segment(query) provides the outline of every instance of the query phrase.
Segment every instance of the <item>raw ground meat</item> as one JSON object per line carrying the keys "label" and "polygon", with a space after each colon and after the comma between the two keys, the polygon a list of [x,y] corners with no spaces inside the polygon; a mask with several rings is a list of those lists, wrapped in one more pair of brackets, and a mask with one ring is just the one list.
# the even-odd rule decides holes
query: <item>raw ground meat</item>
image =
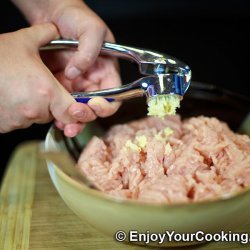
{"label": "raw ground meat", "polygon": [[78,161],[78,166],[83,174],[94,183],[97,188],[107,194],[120,199],[131,199],[146,202],[171,204],[176,203],[194,202],[225,197],[250,186],[250,138],[246,135],[237,134],[231,131],[226,124],[215,118],[210,118],[201,116],[188,119],[182,122],[179,116],[175,115],[164,119],[149,117],[121,125],[114,125],[103,138],[93,137],[85,148]]}

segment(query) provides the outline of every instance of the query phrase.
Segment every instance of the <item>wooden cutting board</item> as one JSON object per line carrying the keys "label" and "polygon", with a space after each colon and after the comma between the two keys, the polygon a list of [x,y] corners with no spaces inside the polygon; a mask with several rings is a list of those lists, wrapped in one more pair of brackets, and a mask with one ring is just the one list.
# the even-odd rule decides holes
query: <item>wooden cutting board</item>
{"label": "wooden cutting board", "polygon": [[[99,250],[110,249],[108,250],[125,249],[131,250],[138,249],[147,249],[151,250],[163,248],[152,248],[115,242],[112,238],[108,237],[97,231],[85,222],[80,220],[64,203],[53,186],[49,176],[45,162],[38,157],[39,142],[30,142],[19,146],[13,155],[9,164],[1,187],[0,198],[0,250],[8,250],[17,249],[24,250],[28,249],[35,250],[42,249],[73,250],[92,249]],[[199,245],[195,247],[181,248],[177,250],[196,249],[208,250],[227,249],[233,250],[246,249],[250,249],[250,244],[241,245],[240,243],[226,243],[219,242],[207,244]],[[250,223],[238,231],[250,233]],[[171,250],[175,248],[167,248]]]}

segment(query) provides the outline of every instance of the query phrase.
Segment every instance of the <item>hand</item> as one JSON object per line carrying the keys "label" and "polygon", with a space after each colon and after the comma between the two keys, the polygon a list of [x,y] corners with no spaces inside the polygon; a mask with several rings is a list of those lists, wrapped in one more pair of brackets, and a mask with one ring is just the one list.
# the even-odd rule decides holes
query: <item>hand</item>
{"label": "hand", "polygon": [[[30,28],[23,29],[16,32],[10,33],[0,35],[0,53],[2,60],[0,60],[0,112],[1,116],[0,123],[0,132],[2,133],[11,131],[15,129],[24,128],[29,126],[34,123],[45,123],[50,121],[54,117],[61,123],[77,127],[80,120],[73,118],[71,114],[73,105],[78,105],[68,92],[62,86],[54,77],[53,75],[43,63],[39,55],[39,48],[58,36],[59,35],[55,26],[51,24],[44,24],[42,25],[36,25]],[[71,131],[65,130],[65,134],[71,136]],[[90,115],[87,119],[91,120],[95,118]]]}
{"label": "hand", "polygon": [[[33,24],[35,23],[52,22],[57,26],[61,37],[66,38],[79,40],[80,44],[78,50],[74,52],[70,51],[48,52],[42,55],[44,61],[48,67],[54,74],[60,83],[69,91],[88,91],[114,87],[119,86],[121,82],[118,71],[117,63],[114,58],[102,56],[98,56],[102,45],[104,41],[114,42],[114,37],[103,21],[80,0],[51,0],[41,1],[37,0],[27,1],[16,0],[15,2],[24,13],[29,21]],[[106,117],[114,113],[119,108],[119,103],[110,103],[102,98],[94,98],[86,105],[81,105],[83,110],[82,115],[82,123],[87,121],[84,116],[89,113],[92,116]],[[65,128],[64,123],[56,122],[57,126],[62,129]],[[80,106],[74,107],[74,104],[70,111],[74,111]],[[70,130],[70,125],[67,126]]]}

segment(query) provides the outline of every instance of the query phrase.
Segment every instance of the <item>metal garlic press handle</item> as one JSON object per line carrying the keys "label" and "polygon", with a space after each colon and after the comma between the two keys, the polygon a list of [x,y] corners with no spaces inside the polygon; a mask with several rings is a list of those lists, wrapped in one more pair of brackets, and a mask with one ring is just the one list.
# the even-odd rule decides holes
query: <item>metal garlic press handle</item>
{"label": "metal garlic press handle", "polygon": [[[105,42],[102,47],[101,49],[101,53],[104,54],[114,56],[121,58],[133,60],[139,64],[143,62],[143,61],[147,61],[147,59],[150,55],[147,56],[142,50],[131,47],[116,44],[112,43]],[[57,49],[74,49],[78,47],[79,43],[79,41],[73,40],[59,39],[61,40],[53,40],[47,45],[43,47],[42,46],[42,50]]]}
{"label": "metal garlic press handle", "polygon": [[[76,92],[70,94],[79,102],[86,103],[95,96],[99,96],[104,97],[108,102],[117,101],[121,101],[141,96],[151,97],[153,96],[169,94],[175,94],[183,96],[189,87],[191,78],[191,71],[189,67],[173,57],[157,52],[149,50],[105,42],[101,49],[101,54],[115,56],[133,61],[138,64],[140,73],[145,76],[144,77],[125,85],[119,87],[89,92]],[[61,39],[57,40],[54,40],[45,46],[40,49],[42,50],[73,49],[77,49],[79,42],[75,40],[70,40]]]}
{"label": "metal garlic press handle", "polygon": [[[153,51],[149,50],[122,45],[106,42],[105,42],[101,49],[101,53],[104,54],[130,60],[136,62],[139,66],[139,70],[141,74],[146,75],[150,75],[165,74],[173,72],[185,75],[190,71],[189,67],[180,61],[168,55]],[[75,49],[79,46],[79,41],[73,40],[60,39],[58,40],[53,40],[45,46],[40,49],[42,50],[68,49]]]}

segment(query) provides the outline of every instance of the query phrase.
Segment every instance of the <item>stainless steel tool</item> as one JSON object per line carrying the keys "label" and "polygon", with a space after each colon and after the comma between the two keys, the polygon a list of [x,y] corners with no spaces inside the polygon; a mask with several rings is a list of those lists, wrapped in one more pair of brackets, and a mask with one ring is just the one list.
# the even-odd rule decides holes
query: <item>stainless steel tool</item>
{"label": "stainless steel tool", "polygon": [[[122,101],[128,99],[145,95],[147,98],[151,97],[155,97],[159,95],[175,94],[183,96],[189,87],[191,79],[191,71],[189,67],[180,61],[168,55],[154,51],[138,48],[105,42],[101,49],[101,54],[105,55],[114,56],[132,61],[138,64],[140,73],[145,76],[128,84],[115,88],[105,89],[97,91],[87,92],[80,92],[72,93],[72,95],[78,102],[87,103],[92,98],[98,96],[103,97],[109,101]],[[63,39],[59,40],[54,40],[44,47],[40,50],[70,49],[77,49],[79,42],[74,40],[66,40]]]}

